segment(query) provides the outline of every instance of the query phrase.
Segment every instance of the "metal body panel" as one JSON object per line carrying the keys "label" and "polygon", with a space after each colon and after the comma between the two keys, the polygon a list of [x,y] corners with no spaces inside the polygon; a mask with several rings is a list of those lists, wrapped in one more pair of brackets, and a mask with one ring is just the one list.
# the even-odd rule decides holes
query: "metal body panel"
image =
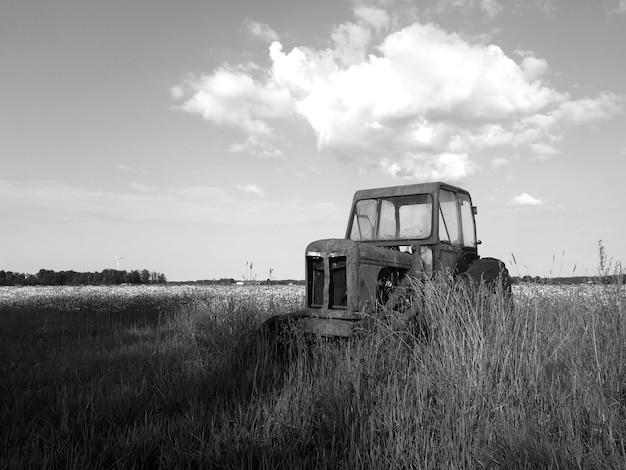
{"label": "metal body panel", "polygon": [[361,322],[357,321],[352,321],[340,319],[331,319],[315,317],[305,317],[300,320],[299,329],[302,333],[322,336],[335,337],[348,337],[352,335],[355,329],[360,326]]}
{"label": "metal body panel", "polygon": [[[354,196],[345,239],[324,239],[311,242],[306,249],[305,256],[307,269],[305,275],[307,290],[306,308],[285,316],[285,320],[295,320],[302,332],[325,336],[350,336],[356,328],[362,327],[378,310],[377,303],[393,305],[394,301],[391,291],[402,282],[405,275],[416,275],[424,271],[428,276],[434,271],[448,270],[455,274],[459,259],[478,259],[477,247],[440,241],[439,229],[440,211],[440,190],[445,189],[455,193],[466,195],[472,210],[472,219],[465,218],[473,224],[475,241],[475,207],[471,205],[471,198],[468,192],[461,188],[441,182],[429,183],[370,189],[357,191]],[[431,232],[429,238],[370,240],[349,240],[357,203],[361,200],[412,196],[432,194],[432,207]],[[428,267],[426,270],[421,253],[424,249],[428,254]],[[463,227],[459,202],[457,226]],[[409,252],[399,251],[407,246]]]}
{"label": "metal body panel", "polygon": [[[313,316],[327,318],[339,318],[350,319],[355,318],[354,313],[361,312],[366,306],[376,301],[377,282],[379,273],[383,268],[390,268],[409,271],[414,263],[412,255],[394,250],[344,239],[326,239],[315,241],[307,245],[306,256],[315,256],[323,259],[325,272],[329,271],[329,259],[341,256],[346,256],[347,309],[331,309],[326,307],[331,304],[328,297],[329,287],[329,275],[324,279],[324,301],[321,308],[313,308],[308,304],[309,310]],[[309,288],[309,272],[306,276],[307,292]]]}

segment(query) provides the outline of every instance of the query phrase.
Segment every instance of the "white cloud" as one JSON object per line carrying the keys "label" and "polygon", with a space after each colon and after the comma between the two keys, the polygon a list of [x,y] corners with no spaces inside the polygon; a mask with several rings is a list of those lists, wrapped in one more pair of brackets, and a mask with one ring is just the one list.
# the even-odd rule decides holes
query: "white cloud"
{"label": "white cloud", "polygon": [[57,226],[74,227],[78,233],[98,227],[107,227],[110,223],[137,224],[153,224],[157,226],[206,223],[235,226],[263,226],[267,225],[309,223],[313,221],[343,221],[345,217],[345,207],[325,202],[308,204],[296,198],[274,201],[259,197],[251,198],[245,194],[264,195],[262,189],[254,184],[238,185],[236,191],[221,187],[202,185],[178,188],[150,187],[135,183],[131,185],[131,191],[116,192],[77,187],[57,181],[40,181],[18,182],[0,179],[0,212],[11,216],[16,228],[30,226],[43,228]]}
{"label": "white cloud", "polygon": [[545,143],[540,142],[531,144],[530,145],[530,149],[533,154],[530,160],[541,161],[547,160],[556,155],[562,153],[550,145]]}
{"label": "white cloud", "polygon": [[467,13],[473,10],[477,10],[483,13],[488,17],[492,19],[502,12],[504,8],[503,7],[500,0],[436,0],[432,2],[433,6],[425,8],[424,12],[429,16],[433,13],[440,15],[445,15],[452,11],[460,11],[464,13]]}
{"label": "white cloud", "polygon": [[511,199],[511,204],[515,205],[524,206],[537,206],[543,204],[542,200],[536,198],[532,196],[527,193],[523,193]]}
{"label": "white cloud", "polygon": [[469,160],[467,154],[457,154],[450,153],[437,155],[427,154],[407,154],[400,158],[393,160],[386,158],[381,159],[380,165],[383,171],[397,178],[415,179],[418,178],[430,180],[441,180],[456,181],[473,172],[475,164]]}
{"label": "white cloud", "polygon": [[147,170],[134,167],[123,164],[115,164],[114,166],[115,170],[124,173],[132,173],[140,175],[147,175],[151,172]]}
{"label": "white cloud", "polygon": [[280,39],[279,34],[275,31],[268,25],[264,23],[259,23],[248,18],[246,18],[244,22],[243,28],[252,36],[260,39],[264,41],[269,42],[275,41]]}
{"label": "white cloud", "polygon": [[356,17],[372,27],[378,34],[388,29],[390,24],[390,16],[386,11],[379,8],[368,6],[358,6],[354,12]]}
{"label": "white cloud", "polygon": [[509,164],[510,163],[508,159],[500,157],[497,157],[492,159],[491,164],[492,169],[496,169]]}
{"label": "white cloud", "polygon": [[503,8],[501,4],[500,4],[498,0],[481,0],[480,5],[481,9],[491,18],[493,18],[502,12]]}
{"label": "white cloud", "polygon": [[607,119],[621,112],[624,102],[624,97],[611,93],[602,93],[598,98],[584,98],[576,100],[568,100],[560,103],[558,109],[553,112],[554,116],[558,119],[575,124],[580,124],[603,119]]}
{"label": "white cloud", "polygon": [[198,114],[214,124],[238,129],[246,135],[245,141],[231,146],[230,152],[247,151],[258,156],[274,158],[282,156],[282,152],[274,144],[276,138],[274,128],[268,123],[272,120],[292,115],[293,102],[288,89],[278,87],[271,81],[256,81],[251,75],[253,68],[249,67],[245,70],[233,70],[222,66],[210,75],[188,80],[183,90],[183,86],[174,87],[171,94],[179,99],[188,96],[181,109],[194,114]]}
{"label": "white cloud", "polygon": [[187,112],[200,114],[205,119],[217,124],[238,128],[250,134],[260,136],[269,136],[274,132],[265,120],[288,116],[291,112],[292,106],[289,90],[282,88],[278,88],[271,82],[262,83],[255,80],[245,72],[220,68],[211,75],[202,77],[188,83],[192,95],[182,106]]}
{"label": "white cloud", "polygon": [[177,85],[170,88],[170,93],[172,97],[176,100],[179,100],[185,97],[185,89],[181,85]]}
{"label": "white cloud", "polygon": [[229,152],[238,153],[248,152],[260,158],[276,159],[280,159],[284,158],[284,153],[278,148],[273,145],[273,141],[266,139],[262,139],[254,135],[249,135],[245,140],[231,144],[228,149]]}
{"label": "white cloud", "polygon": [[540,59],[530,55],[528,55],[523,57],[521,67],[523,71],[524,75],[527,80],[534,80],[539,78],[543,75],[548,71],[548,64],[544,59]]}
{"label": "white cloud", "polygon": [[264,191],[258,186],[254,184],[250,184],[244,185],[239,184],[235,187],[239,190],[249,194],[253,194],[259,196],[264,196]]}
{"label": "white cloud", "polygon": [[[567,94],[556,90],[543,81],[549,70],[547,62],[528,51],[517,51],[521,58],[519,63],[507,56],[499,46],[474,43],[432,24],[414,23],[398,30],[390,30],[392,22],[385,10],[360,6],[355,11],[355,21],[338,25],[331,34],[332,47],[321,49],[297,46],[287,51],[277,40],[270,45],[270,70],[219,68],[210,75],[189,81],[184,91],[173,87],[172,95],[184,100],[183,110],[199,114],[214,124],[238,128],[246,134],[245,141],[231,146],[231,151],[245,151],[262,155],[280,155],[272,120],[298,115],[315,131],[318,146],[359,159],[362,166],[376,165],[396,177],[423,180],[436,178],[458,180],[474,172],[479,166],[472,158],[484,148],[499,146],[528,147],[535,156],[546,157],[559,153],[555,147],[566,128],[612,117],[622,109],[624,98],[608,92],[594,98],[573,99]],[[502,7],[497,1],[460,0],[496,14]]]}
{"label": "white cloud", "polygon": [[297,170],[293,173],[295,177],[300,178],[318,177],[322,175],[322,171],[317,168],[317,167],[310,165],[309,166],[302,170]]}
{"label": "white cloud", "polygon": [[621,14],[625,14],[626,12],[626,0],[619,0],[619,1],[615,7],[612,12],[614,13]]}
{"label": "white cloud", "polygon": [[153,193],[158,191],[157,187],[136,182],[130,182],[130,187],[136,191],[142,193]]}

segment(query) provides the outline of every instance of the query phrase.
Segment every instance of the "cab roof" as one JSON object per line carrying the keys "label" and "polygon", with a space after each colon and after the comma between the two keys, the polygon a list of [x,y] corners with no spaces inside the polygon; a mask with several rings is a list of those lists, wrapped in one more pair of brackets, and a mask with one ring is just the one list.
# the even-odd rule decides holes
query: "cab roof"
{"label": "cab roof", "polygon": [[354,201],[364,199],[368,199],[384,197],[405,196],[419,194],[430,194],[437,193],[440,188],[448,189],[457,192],[469,194],[468,190],[442,182],[430,182],[428,183],[423,183],[397,186],[359,190],[355,192]]}

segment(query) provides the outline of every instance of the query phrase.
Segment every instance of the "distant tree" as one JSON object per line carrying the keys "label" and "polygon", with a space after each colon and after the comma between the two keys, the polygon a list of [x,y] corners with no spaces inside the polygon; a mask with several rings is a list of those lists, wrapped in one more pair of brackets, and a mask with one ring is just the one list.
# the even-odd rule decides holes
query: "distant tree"
{"label": "distant tree", "polygon": [[134,270],[129,273],[128,274],[128,282],[132,284],[141,284],[141,276],[139,271],[138,270]]}
{"label": "distant tree", "polygon": [[86,273],[82,272],[84,273],[79,273],[77,277],[76,278],[76,284],[81,285],[85,285],[91,283],[90,276],[91,273]]}
{"label": "distant tree", "polygon": [[50,282],[52,278],[53,271],[48,270],[44,269],[40,269],[38,273],[36,275],[37,282],[41,285],[48,285]]}
{"label": "distant tree", "polygon": [[150,283],[150,273],[147,269],[143,269],[140,273],[140,281],[142,284],[146,284]]}

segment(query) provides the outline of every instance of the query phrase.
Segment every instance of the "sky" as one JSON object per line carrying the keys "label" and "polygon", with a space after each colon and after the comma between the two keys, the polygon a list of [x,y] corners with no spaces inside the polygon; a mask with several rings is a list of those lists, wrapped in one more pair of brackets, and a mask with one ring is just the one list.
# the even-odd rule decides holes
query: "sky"
{"label": "sky", "polygon": [[178,0],[0,0],[0,270],[34,274],[41,269],[91,271],[120,267],[163,272],[170,281],[252,277],[303,280],[305,247],[313,239],[343,238],[355,190],[443,180],[469,190],[477,210],[478,254],[503,259],[512,275],[561,276],[597,274],[599,240],[613,264],[626,260],[626,199],[623,192],[626,160],[626,0]]}

